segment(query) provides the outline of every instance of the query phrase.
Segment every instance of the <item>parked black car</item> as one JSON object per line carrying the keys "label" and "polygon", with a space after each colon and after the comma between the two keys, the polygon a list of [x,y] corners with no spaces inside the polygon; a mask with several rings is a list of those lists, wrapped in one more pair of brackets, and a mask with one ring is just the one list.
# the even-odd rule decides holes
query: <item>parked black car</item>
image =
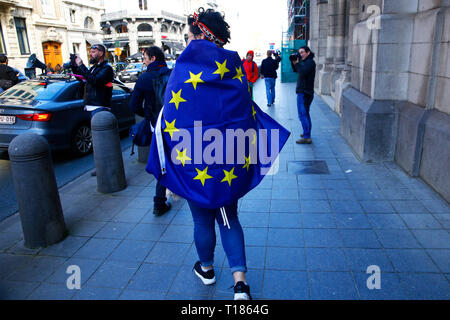
{"label": "parked black car", "polygon": [[[76,155],[84,155],[92,152],[92,145],[90,123],[90,112],[84,111],[83,99],[84,83],[76,80],[72,77],[59,75],[54,75],[46,78],[27,80],[14,86],[0,94],[0,149],[6,150],[15,136],[27,132],[33,132],[46,138],[53,150],[69,149]],[[117,81],[113,84],[113,92],[111,104],[111,112],[117,117],[119,130],[127,130],[135,121],[135,116],[129,109],[128,105],[132,90]]]}

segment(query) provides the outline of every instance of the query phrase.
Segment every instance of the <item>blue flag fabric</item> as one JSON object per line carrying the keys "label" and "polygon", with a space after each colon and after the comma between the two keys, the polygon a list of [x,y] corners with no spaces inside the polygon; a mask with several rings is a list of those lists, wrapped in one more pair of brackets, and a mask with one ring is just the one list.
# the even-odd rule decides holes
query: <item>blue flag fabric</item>
{"label": "blue flag fabric", "polygon": [[159,161],[156,134],[153,135],[146,171],[155,176],[166,188],[204,208],[219,208],[233,203],[259,184],[271,166],[291,133],[262,111],[252,100],[248,90],[247,79],[240,57],[236,52],[223,49],[206,40],[193,40],[178,58],[167,85],[161,119],[161,129],[166,166],[166,174],[161,174],[161,165]]}

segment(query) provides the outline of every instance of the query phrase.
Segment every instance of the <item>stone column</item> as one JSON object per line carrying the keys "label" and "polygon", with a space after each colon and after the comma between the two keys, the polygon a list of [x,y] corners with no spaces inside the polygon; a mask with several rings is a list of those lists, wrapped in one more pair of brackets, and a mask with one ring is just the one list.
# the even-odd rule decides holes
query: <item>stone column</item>
{"label": "stone column", "polygon": [[333,49],[334,53],[333,57],[334,69],[331,79],[331,94],[336,100],[336,82],[340,77],[345,65],[345,26],[346,18],[345,14],[346,8],[346,0],[336,0],[334,19],[334,24]]}
{"label": "stone column", "polygon": [[331,95],[331,80],[332,72],[334,69],[334,44],[335,24],[335,20],[336,4],[337,0],[328,0],[328,6],[327,4],[328,14],[328,28],[327,43],[325,59],[322,69],[319,72],[319,89],[318,87],[319,94],[326,95]]}
{"label": "stone column", "polygon": [[344,49],[344,54],[346,53],[344,60],[343,66],[339,77],[335,83],[334,108],[337,113],[341,114],[342,100],[342,95],[344,90],[350,85],[351,79],[351,74],[353,51],[353,31],[354,27],[358,21],[358,0],[347,0],[348,7],[347,12],[348,20],[344,23],[348,26],[347,28],[348,32],[344,35],[346,40],[347,50]]}
{"label": "stone column", "polygon": [[137,29],[136,18],[132,18],[132,21],[128,24],[129,42],[130,51],[130,55],[136,54],[138,51],[138,44],[137,40],[138,36],[137,33]]}

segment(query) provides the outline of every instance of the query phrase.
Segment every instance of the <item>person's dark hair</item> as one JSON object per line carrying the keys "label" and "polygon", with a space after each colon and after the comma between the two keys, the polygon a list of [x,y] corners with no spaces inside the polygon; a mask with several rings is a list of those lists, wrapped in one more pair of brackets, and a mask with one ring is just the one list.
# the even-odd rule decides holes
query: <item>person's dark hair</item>
{"label": "person's dark hair", "polygon": [[311,52],[310,48],[307,46],[304,46],[300,47],[300,49],[304,49],[306,53]]}
{"label": "person's dark hair", "polygon": [[151,47],[146,48],[144,52],[149,57],[155,57],[157,61],[165,61],[165,57],[163,52],[160,47],[155,46],[151,46]]}
{"label": "person's dark hair", "polygon": [[[224,44],[228,43],[230,39],[230,26],[226,23],[222,14],[212,9],[205,10],[202,6],[197,11],[198,17],[198,21],[202,23],[208,27],[215,36],[219,38],[224,41]],[[202,32],[199,27],[194,25],[195,19],[193,15],[189,15],[188,20],[189,30],[195,35],[200,35]]]}
{"label": "person's dark hair", "polygon": [[6,63],[7,59],[7,56],[5,54],[1,54],[0,57],[0,63]]}

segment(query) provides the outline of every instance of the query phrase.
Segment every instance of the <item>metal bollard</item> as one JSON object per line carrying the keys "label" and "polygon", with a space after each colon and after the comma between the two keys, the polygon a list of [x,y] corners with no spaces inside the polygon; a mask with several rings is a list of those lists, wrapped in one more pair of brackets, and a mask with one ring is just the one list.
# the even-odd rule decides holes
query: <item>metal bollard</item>
{"label": "metal bollard", "polygon": [[62,241],[66,237],[67,232],[53,168],[49,145],[45,138],[33,133],[25,133],[14,138],[10,144],[8,150],[11,166],[12,176],[16,194],[24,236],[24,246],[31,249],[48,246]]}
{"label": "metal bollard", "polygon": [[110,193],[117,192],[126,188],[127,186],[121,148],[117,120],[113,114],[108,111],[100,111],[95,114],[91,121],[92,138],[93,142],[94,158],[96,170],[97,182],[97,190],[101,193]]}

